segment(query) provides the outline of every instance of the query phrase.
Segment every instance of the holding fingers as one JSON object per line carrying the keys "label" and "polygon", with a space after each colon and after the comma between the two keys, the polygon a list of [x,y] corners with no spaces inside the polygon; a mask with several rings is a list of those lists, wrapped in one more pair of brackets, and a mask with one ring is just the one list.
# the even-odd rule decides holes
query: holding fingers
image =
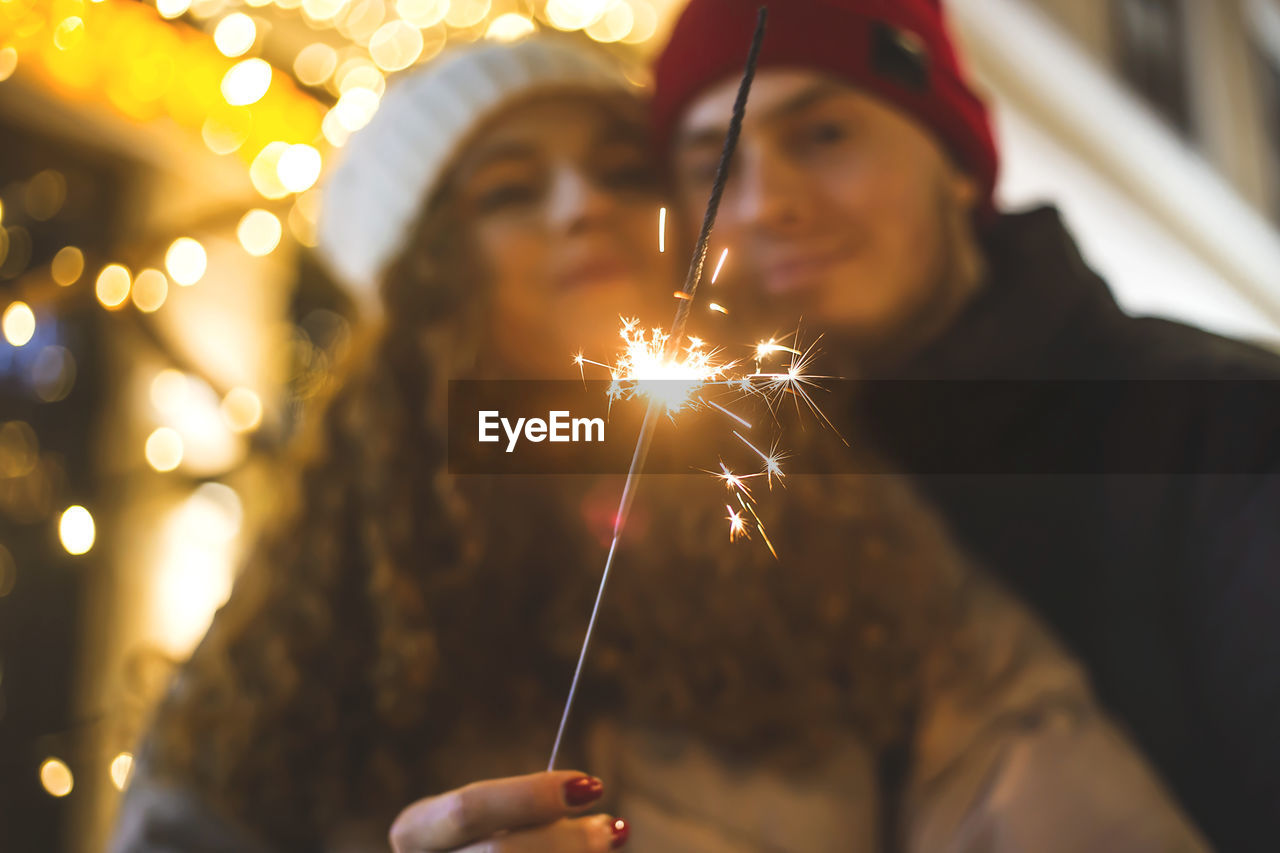
{"label": "holding fingers", "polygon": [[575,771],[553,771],[479,782],[413,803],[402,811],[390,829],[390,842],[395,853],[428,853],[432,851],[487,851],[511,853],[542,851],[600,853],[623,846],[630,831],[625,821],[604,815],[579,816],[604,793],[601,780]]}

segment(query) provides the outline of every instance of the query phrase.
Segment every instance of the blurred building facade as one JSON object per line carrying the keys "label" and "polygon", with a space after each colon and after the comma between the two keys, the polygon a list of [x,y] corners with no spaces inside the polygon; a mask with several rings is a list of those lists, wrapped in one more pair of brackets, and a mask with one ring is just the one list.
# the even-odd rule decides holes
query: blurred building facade
{"label": "blurred building facade", "polygon": [[[516,38],[539,27],[575,31],[641,59],[659,46],[680,0],[32,0],[0,5],[0,306],[5,316],[0,356],[0,679],[0,850],[99,850],[129,768],[128,751],[175,661],[189,653],[230,588],[237,560],[272,507],[279,453],[308,401],[324,390],[349,338],[349,307],[310,260],[319,173],[370,114],[395,71],[431,59],[450,42]],[[1273,346],[1280,336],[1280,0],[946,0],[972,69],[993,101],[1005,162],[998,196],[1006,207],[1059,203],[1091,263],[1107,276],[1128,311],[1169,316]]]}

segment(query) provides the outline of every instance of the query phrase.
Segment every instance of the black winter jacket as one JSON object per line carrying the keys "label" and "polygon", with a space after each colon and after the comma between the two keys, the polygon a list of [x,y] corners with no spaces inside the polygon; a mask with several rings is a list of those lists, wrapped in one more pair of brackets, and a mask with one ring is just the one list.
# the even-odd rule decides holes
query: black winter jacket
{"label": "black winter jacket", "polygon": [[1087,268],[1055,209],[1003,216],[984,236],[989,283],[948,332],[884,382],[871,382],[860,409],[881,445],[906,468],[947,517],[960,541],[1042,614],[1088,666],[1101,699],[1125,724],[1212,840],[1222,851],[1275,850],[1280,838],[1280,356],[1177,323],[1123,315],[1102,279]]}

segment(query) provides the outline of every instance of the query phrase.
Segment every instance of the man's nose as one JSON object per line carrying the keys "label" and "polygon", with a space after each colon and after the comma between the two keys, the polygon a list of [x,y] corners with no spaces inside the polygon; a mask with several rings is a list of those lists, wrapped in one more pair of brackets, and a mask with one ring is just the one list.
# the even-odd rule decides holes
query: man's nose
{"label": "man's nose", "polygon": [[742,227],[773,231],[792,229],[803,226],[805,209],[805,184],[801,173],[779,153],[764,146],[744,146],[741,151],[736,174],[727,188],[732,215]]}
{"label": "man's nose", "polygon": [[611,194],[602,188],[592,177],[574,165],[564,165],[556,168],[553,174],[547,204],[547,213],[549,224],[560,233],[572,233],[588,228],[606,219],[614,209],[614,200]]}

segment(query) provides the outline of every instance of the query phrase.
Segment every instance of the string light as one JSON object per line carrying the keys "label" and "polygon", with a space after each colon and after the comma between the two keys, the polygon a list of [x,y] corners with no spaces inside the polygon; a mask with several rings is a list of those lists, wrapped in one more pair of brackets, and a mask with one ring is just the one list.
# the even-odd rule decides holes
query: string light
{"label": "string light", "polygon": [[78,281],[84,270],[84,255],[76,246],[66,246],[58,251],[51,262],[51,277],[61,286],[69,286]]}
{"label": "string light", "polygon": [[145,456],[148,463],[153,469],[159,472],[168,472],[177,468],[182,462],[184,448],[182,439],[175,429],[167,427],[159,427],[148,436],[145,446]]}
{"label": "string light", "polygon": [[96,535],[94,519],[85,507],[78,505],[69,506],[61,515],[59,523],[59,533],[61,544],[68,553],[76,556],[85,554],[93,547]]}
{"label": "string light", "polygon": [[489,25],[485,33],[486,39],[502,42],[514,42],[535,32],[537,28],[533,21],[523,15],[516,13],[506,13],[495,18]]}
{"label": "string light", "polygon": [[144,269],[136,276],[131,293],[133,301],[137,308],[144,313],[153,313],[163,306],[168,294],[168,281],[164,273],[155,269]]}
{"label": "string light", "polygon": [[266,94],[272,81],[272,68],[265,60],[253,58],[238,63],[227,71],[221,81],[221,91],[228,104],[235,106],[246,106],[259,102]]}
{"label": "string light", "polygon": [[243,216],[237,226],[237,238],[244,249],[252,256],[259,257],[269,254],[277,247],[281,239],[283,230],[280,220],[271,212],[261,209],[252,209]]}
{"label": "string light", "polygon": [[128,752],[121,752],[115,756],[110,765],[109,771],[113,785],[118,790],[123,791],[128,782],[132,772],[134,760],[132,754]]}
{"label": "string light", "polygon": [[221,53],[232,58],[241,56],[252,47],[257,36],[257,28],[252,18],[242,13],[232,13],[221,20],[215,29],[213,37],[215,44]]}
{"label": "string light", "polygon": [[171,278],[180,286],[190,286],[199,281],[207,270],[207,256],[202,244],[191,238],[183,237],[175,240],[168,249],[165,256],[165,266]]}
{"label": "string light", "polygon": [[27,303],[20,301],[15,301],[7,307],[0,322],[3,327],[4,335],[9,344],[15,347],[21,347],[28,343],[34,335],[36,327],[36,321],[34,313]]}
{"label": "string light", "polygon": [[224,398],[220,407],[222,415],[228,426],[235,432],[242,433],[254,430],[261,424],[263,408],[260,398],[251,390],[239,387],[231,390]]}
{"label": "string light", "polygon": [[39,776],[42,786],[46,792],[55,797],[61,798],[70,794],[74,786],[74,779],[69,767],[61,759],[54,757],[49,757],[40,765]]}
{"label": "string light", "polygon": [[320,174],[322,162],[319,152],[308,144],[294,144],[282,150],[276,169],[281,184],[290,193],[302,192],[314,185]]}

